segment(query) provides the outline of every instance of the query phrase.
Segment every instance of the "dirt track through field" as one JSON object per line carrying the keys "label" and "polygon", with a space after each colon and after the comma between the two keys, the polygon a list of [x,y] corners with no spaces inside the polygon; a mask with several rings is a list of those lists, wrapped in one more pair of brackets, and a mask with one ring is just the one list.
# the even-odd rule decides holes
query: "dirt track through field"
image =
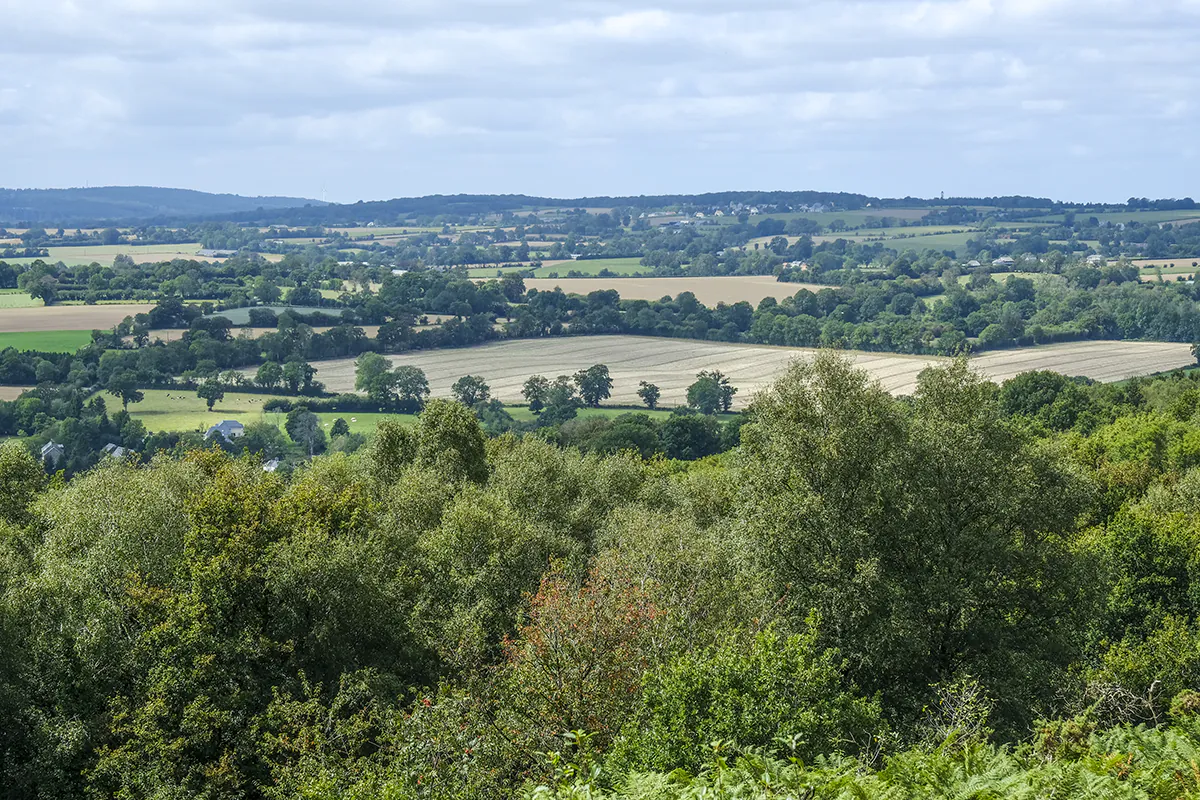
{"label": "dirt track through field", "polygon": [[[739,389],[734,407],[744,408],[756,392],[770,385],[794,360],[813,357],[815,350],[629,336],[598,336],[509,341],[462,349],[427,351],[392,357],[392,363],[417,366],[426,372],[434,396],[448,396],[453,382],[467,373],[484,377],[495,397],[507,402],[522,402],[521,387],[529,375],[540,374],[552,379],[600,362],[608,366],[614,382],[611,403],[638,404],[638,382],[645,380],[660,386],[663,406],[682,405],[686,400],[686,390],[700,370],[721,369]],[[1081,342],[986,353],[971,361],[978,370],[998,381],[1026,371],[1041,369],[1111,381],[1195,364],[1189,345],[1136,342]],[[909,394],[915,389],[918,374],[927,366],[946,361],[936,357],[850,351],[849,355],[893,394]],[[351,359],[317,363],[318,377],[332,391],[354,391],[354,365]]]}
{"label": "dirt track through field", "polygon": [[148,304],[78,306],[58,306],[27,308],[0,309],[0,333],[109,329],[121,322],[125,317],[149,311],[154,305]]}
{"label": "dirt track through field", "polygon": [[792,296],[803,288],[814,292],[831,287],[812,284],[778,282],[773,276],[733,276],[729,277],[636,278],[543,278],[525,279],[525,288],[548,292],[560,287],[565,293],[587,294],[598,290],[616,289],[622,299],[658,300],[665,296],[673,297],[690,290],[703,305],[712,307],[721,302],[728,304],[745,301],[757,306],[766,296],[779,300]]}

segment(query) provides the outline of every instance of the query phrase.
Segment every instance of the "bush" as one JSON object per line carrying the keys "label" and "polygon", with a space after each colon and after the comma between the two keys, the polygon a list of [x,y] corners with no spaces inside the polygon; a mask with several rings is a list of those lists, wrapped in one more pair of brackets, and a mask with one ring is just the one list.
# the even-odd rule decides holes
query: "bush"
{"label": "bush", "polygon": [[711,651],[682,654],[648,676],[644,684],[642,711],[627,725],[614,751],[614,763],[637,770],[683,768],[695,771],[706,761],[713,741],[735,742],[737,746],[786,750],[791,742],[802,757],[863,749],[883,728],[879,703],[856,696],[842,677],[840,658],[836,651],[818,649],[815,625],[804,634],[785,637],[769,630],[748,639],[733,637]]}

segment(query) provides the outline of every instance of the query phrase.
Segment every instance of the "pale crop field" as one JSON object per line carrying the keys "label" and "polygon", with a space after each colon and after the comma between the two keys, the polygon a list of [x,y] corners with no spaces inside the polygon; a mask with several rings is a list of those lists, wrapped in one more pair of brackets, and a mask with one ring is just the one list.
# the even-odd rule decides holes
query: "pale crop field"
{"label": "pale crop field", "polygon": [[0,386],[0,401],[9,401],[16,400],[20,394],[32,387],[12,386]]}
{"label": "pale crop field", "polygon": [[111,304],[88,306],[57,306],[30,308],[6,308],[0,311],[0,333],[6,333],[109,329],[121,322],[125,317],[147,312],[154,306],[150,304]]}
{"label": "pale crop field", "polygon": [[691,291],[702,304],[712,307],[721,302],[728,304],[744,301],[756,306],[768,296],[779,300],[794,295],[803,288],[814,292],[831,287],[812,284],[778,282],[774,276],[721,276],[717,277],[644,278],[589,278],[525,279],[525,288],[549,292],[559,287],[565,292],[585,295],[594,291],[612,289],[617,290],[622,299],[658,300],[666,296],[673,298],[686,291]]}
{"label": "pale crop field", "polygon": [[1189,344],[1133,341],[1081,341],[1025,348],[984,352],[972,358],[971,365],[999,382],[1024,372],[1039,370],[1049,370],[1072,376],[1082,376],[1105,382],[1118,381],[1195,365],[1196,361]]}
{"label": "pale crop field", "polygon": [[[700,370],[720,369],[739,388],[734,408],[745,408],[755,393],[771,385],[793,361],[813,358],[816,350],[633,336],[592,336],[508,341],[469,348],[415,352],[391,357],[392,364],[419,366],[428,377],[433,396],[449,396],[452,384],[463,375],[480,375],[490,385],[493,396],[507,403],[522,403],[521,389],[528,376],[539,374],[552,379],[598,363],[607,365],[614,382],[610,403],[635,405],[640,380],[660,386],[662,406],[684,405],[687,388]],[[1051,370],[1110,382],[1195,364],[1188,344],[1092,341],[984,353],[971,362],[985,376],[1000,381],[1029,370]],[[850,351],[846,353],[893,394],[910,394],[915,388],[918,374],[926,367],[948,361],[938,357]],[[354,391],[354,360],[316,362],[317,376],[332,392]]]}

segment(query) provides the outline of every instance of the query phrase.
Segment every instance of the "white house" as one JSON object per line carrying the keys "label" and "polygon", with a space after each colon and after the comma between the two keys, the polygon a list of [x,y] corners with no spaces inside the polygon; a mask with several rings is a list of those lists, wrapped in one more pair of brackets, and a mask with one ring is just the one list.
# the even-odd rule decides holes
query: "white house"
{"label": "white house", "polygon": [[1105,260],[1103,256],[1097,254],[1093,254],[1086,258],[1086,263],[1090,265],[1098,265],[1103,264]]}
{"label": "white house", "polygon": [[1015,260],[1009,256],[1003,256],[992,261],[992,265],[999,267],[1006,267],[1015,265]]}

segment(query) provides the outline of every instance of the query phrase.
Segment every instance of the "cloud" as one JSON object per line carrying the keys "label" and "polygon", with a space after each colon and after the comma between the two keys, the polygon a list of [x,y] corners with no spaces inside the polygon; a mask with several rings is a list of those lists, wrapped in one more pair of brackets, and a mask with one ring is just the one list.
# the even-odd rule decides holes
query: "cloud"
{"label": "cloud", "polygon": [[0,0],[7,38],[0,56],[0,145],[12,154],[2,180],[19,186],[149,182],[228,192],[314,194],[328,184],[332,198],[346,201],[430,192],[485,191],[568,195],[692,191],[757,187],[842,189],[892,195],[1028,193],[1102,199],[1195,192],[1172,160],[1191,150],[1200,70],[1189,54],[1200,28],[1200,1],[962,0],[660,0],[646,4],[622,0],[359,0],[333,5],[315,0],[46,0]]}

